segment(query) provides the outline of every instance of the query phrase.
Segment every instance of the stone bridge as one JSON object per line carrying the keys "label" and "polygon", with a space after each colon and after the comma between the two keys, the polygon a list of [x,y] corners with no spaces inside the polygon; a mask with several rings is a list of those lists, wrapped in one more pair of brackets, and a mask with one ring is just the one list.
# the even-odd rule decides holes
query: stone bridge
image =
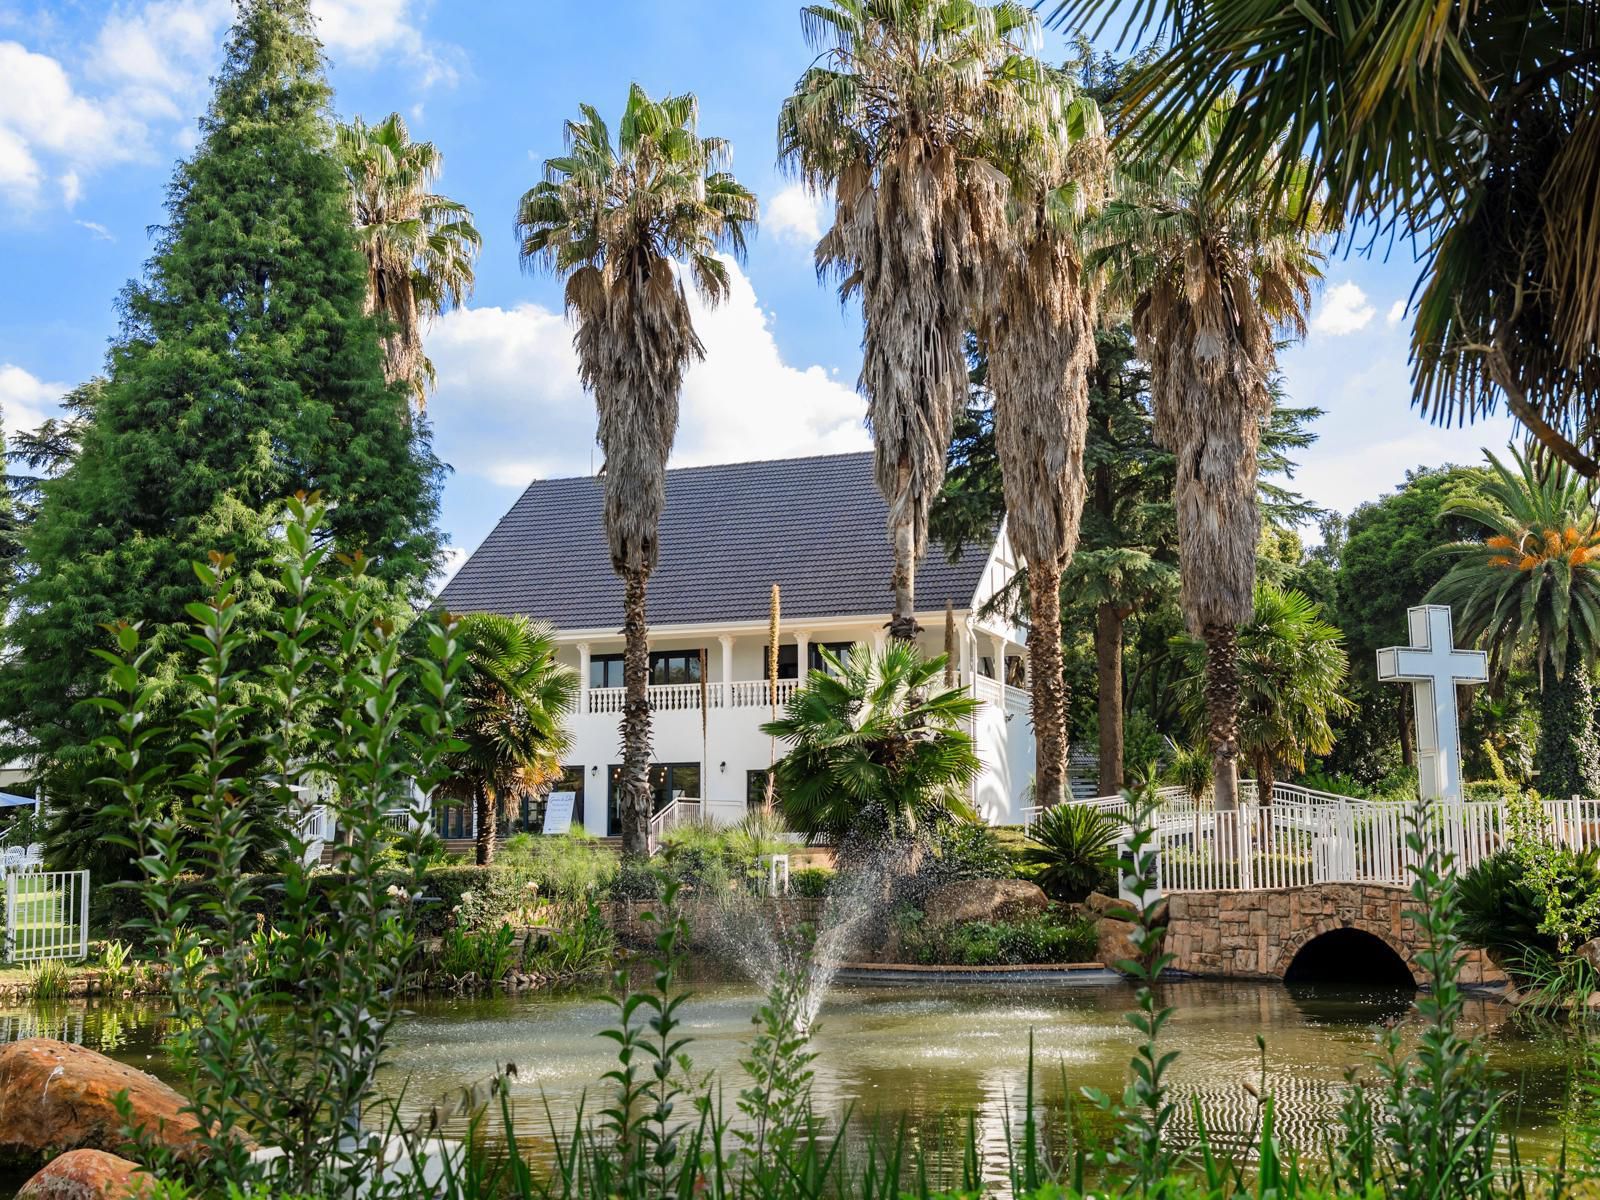
{"label": "stone bridge", "polygon": [[[1196,975],[1295,981],[1425,982],[1415,958],[1424,947],[1415,923],[1404,913],[1417,906],[1406,888],[1382,885],[1336,883],[1263,891],[1194,891],[1169,894],[1169,925],[1164,949],[1175,956],[1172,969]],[[1470,986],[1503,983],[1504,975],[1479,951],[1471,951],[1462,964],[1461,982]]]}

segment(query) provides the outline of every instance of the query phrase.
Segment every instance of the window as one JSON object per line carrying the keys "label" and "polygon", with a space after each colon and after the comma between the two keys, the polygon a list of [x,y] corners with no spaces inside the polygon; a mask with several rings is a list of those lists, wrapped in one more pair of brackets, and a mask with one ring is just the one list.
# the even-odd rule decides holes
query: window
{"label": "window", "polygon": [[701,661],[703,649],[652,652],[650,656],[650,681],[652,685],[686,684],[699,683],[701,679]]}
{"label": "window", "polygon": [[442,839],[456,840],[474,837],[473,824],[473,814],[468,804],[457,802],[445,802],[441,801],[434,804],[432,810],[433,831]]}
{"label": "window", "polygon": [[[821,651],[827,650],[845,664],[856,643],[850,642],[830,642],[826,643],[808,643],[808,671],[825,669]],[[778,651],[778,679],[798,679],[798,645],[794,643],[780,644]],[[764,670],[770,662],[770,644],[763,649]]]}
{"label": "window", "polygon": [[[699,763],[650,764],[649,781],[653,796],[652,812],[659,812],[672,799],[701,799],[701,767]],[[608,833],[617,834],[621,831],[619,800],[622,765],[614,764],[609,768],[608,779],[607,811]]]}
{"label": "window", "polygon": [[[764,808],[767,801],[768,771],[764,769],[747,771],[747,810],[756,810]],[[773,798],[775,803],[778,798],[775,793]]]}
{"label": "window", "polygon": [[[650,656],[650,684],[655,685],[692,683],[701,682],[701,649],[652,652]],[[623,664],[624,656],[619,654],[592,655],[590,662],[590,687],[595,688],[620,688],[625,686]]]}

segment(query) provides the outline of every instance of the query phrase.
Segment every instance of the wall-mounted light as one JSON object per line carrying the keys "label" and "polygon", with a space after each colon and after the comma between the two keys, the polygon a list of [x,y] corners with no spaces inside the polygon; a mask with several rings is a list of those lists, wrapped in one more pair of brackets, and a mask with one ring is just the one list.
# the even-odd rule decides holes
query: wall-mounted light
{"label": "wall-mounted light", "polygon": [[720,772],[724,773],[726,772],[727,764],[725,760],[719,763],[719,768]]}
{"label": "wall-mounted light", "polygon": [[591,775],[596,775],[598,772],[598,765],[591,765]]}

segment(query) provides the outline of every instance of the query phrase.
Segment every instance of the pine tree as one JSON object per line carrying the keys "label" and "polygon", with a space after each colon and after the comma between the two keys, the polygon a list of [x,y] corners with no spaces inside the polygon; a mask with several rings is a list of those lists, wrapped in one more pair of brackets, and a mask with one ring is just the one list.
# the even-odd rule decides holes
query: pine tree
{"label": "pine tree", "polygon": [[21,584],[0,691],[0,727],[22,732],[55,815],[50,853],[61,862],[121,870],[122,852],[102,841],[93,739],[104,719],[83,700],[97,692],[106,667],[91,651],[105,642],[103,622],[143,621],[170,711],[185,703],[180,664],[185,604],[197,594],[190,563],[215,550],[236,556],[244,628],[259,623],[270,604],[269,537],[283,499],[298,490],[319,491],[333,504],[330,533],[340,550],[370,559],[374,603],[401,609],[419,599],[440,550],[435,521],[441,470],[420,422],[407,423],[405,393],[384,383],[378,328],[363,312],[367,271],[351,232],[345,183],[333,152],[330,95],[306,0],[242,0],[195,153],[178,167],[167,200],[168,217],[143,280],[122,294],[123,327],[75,460],[58,478],[44,481],[36,519],[25,537],[31,571]]}

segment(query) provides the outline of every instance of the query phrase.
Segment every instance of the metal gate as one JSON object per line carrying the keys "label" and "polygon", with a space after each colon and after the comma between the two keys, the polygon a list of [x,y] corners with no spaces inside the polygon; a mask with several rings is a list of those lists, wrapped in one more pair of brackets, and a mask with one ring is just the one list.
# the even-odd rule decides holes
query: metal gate
{"label": "metal gate", "polygon": [[4,877],[4,902],[3,960],[17,962],[51,958],[85,958],[88,952],[88,931],[90,874],[88,870],[61,872],[28,870],[7,873]]}

